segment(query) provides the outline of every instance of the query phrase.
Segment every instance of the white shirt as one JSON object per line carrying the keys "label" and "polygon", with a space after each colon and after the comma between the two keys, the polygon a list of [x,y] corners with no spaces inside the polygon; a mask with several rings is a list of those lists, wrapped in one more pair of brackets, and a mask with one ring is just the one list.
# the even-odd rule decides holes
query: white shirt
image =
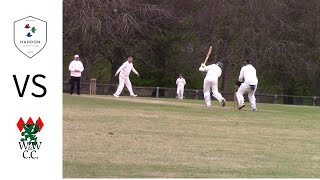
{"label": "white shirt", "polygon": [[200,68],[199,67],[199,71],[207,72],[206,77],[210,77],[219,78],[221,75],[222,71],[220,67],[218,65],[214,64],[207,66],[203,64],[202,64]]}
{"label": "white shirt", "polygon": [[242,82],[243,82],[243,81],[249,85],[257,85],[258,83],[258,79],[256,73],[256,69],[250,64],[246,64],[248,65],[243,66],[241,69],[239,77],[239,81]]}
{"label": "white shirt", "polygon": [[186,83],[185,79],[183,78],[178,78],[176,81],[177,87],[184,87]]}
{"label": "white shirt", "polygon": [[139,75],[137,71],[134,69],[133,64],[128,62],[129,61],[127,61],[123,63],[119,68],[116,73],[117,75],[120,71],[120,77],[125,78],[129,77],[131,70],[136,74]]}
{"label": "white shirt", "polygon": [[71,76],[76,77],[81,77],[81,73],[84,69],[82,62],[78,60],[79,61],[74,60],[70,63],[69,68],[70,73],[71,71]]}

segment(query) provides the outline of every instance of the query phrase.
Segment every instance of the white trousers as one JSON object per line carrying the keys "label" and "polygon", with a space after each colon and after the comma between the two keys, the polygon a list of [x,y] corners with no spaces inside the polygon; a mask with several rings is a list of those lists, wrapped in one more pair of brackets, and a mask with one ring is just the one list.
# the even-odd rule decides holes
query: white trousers
{"label": "white trousers", "polygon": [[129,91],[130,95],[134,95],[132,88],[132,84],[131,83],[129,77],[120,77],[119,75],[119,84],[117,90],[115,94],[119,96],[121,93],[124,87],[125,84],[126,86]]}
{"label": "white trousers", "polygon": [[204,99],[207,106],[211,106],[211,101],[210,90],[212,90],[213,96],[221,103],[224,99],[220,93],[218,91],[218,78],[214,77],[211,77],[209,76],[204,79],[203,91],[204,93]]}
{"label": "white trousers", "polygon": [[178,99],[183,99],[184,89],[184,87],[179,87],[178,85],[177,90],[177,95]]}
{"label": "white trousers", "polygon": [[248,93],[248,98],[251,105],[251,109],[256,109],[256,101],[255,94],[257,87],[257,85],[256,85],[254,90],[251,89],[250,85],[246,83],[242,83],[238,90],[236,94],[238,101],[239,106],[245,105],[244,104],[244,96],[242,96],[246,93]]}

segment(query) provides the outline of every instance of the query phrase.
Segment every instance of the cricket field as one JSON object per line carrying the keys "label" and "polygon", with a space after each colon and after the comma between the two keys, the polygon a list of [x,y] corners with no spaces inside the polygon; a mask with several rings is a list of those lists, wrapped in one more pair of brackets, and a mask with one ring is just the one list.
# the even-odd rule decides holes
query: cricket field
{"label": "cricket field", "polygon": [[65,178],[133,177],[151,177],[170,178],[181,177],[218,178],[222,177],[231,178],[253,177],[257,178],[272,177],[315,177],[320,178],[320,108],[308,106],[295,106],[271,104],[257,104],[258,112],[249,111],[249,104],[241,111],[233,110],[233,102],[227,102],[227,106],[223,108],[214,100],[212,109],[206,109],[202,100],[188,100],[120,97],[106,96],[70,95],[64,94],[63,99],[64,106],[63,113],[63,174]]}

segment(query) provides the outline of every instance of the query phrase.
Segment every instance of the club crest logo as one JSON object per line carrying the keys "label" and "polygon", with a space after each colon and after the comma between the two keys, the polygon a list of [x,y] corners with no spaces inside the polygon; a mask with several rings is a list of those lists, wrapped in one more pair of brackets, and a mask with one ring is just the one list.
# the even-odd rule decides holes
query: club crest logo
{"label": "club crest logo", "polygon": [[31,117],[30,117],[26,123],[21,117],[17,123],[18,128],[21,133],[21,138],[19,142],[19,146],[22,151],[23,149],[23,151],[22,155],[24,159],[38,159],[38,156],[36,156],[37,151],[39,151],[41,146],[42,142],[39,142],[38,139],[37,134],[40,132],[44,125],[40,117],[38,119],[35,123],[33,121]]}
{"label": "club crest logo", "polygon": [[47,22],[31,16],[18,20],[14,22],[14,42],[16,47],[25,55],[30,58],[34,57],[37,54],[44,48],[47,42]]}

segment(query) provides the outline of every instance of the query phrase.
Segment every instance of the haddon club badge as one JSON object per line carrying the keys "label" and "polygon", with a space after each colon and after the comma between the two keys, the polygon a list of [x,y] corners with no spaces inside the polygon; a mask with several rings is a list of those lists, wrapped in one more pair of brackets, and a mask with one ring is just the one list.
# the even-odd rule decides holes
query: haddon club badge
{"label": "haddon club badge", "polygon": [[27,17],[14,22],[14,42],[16,47],[25,55],[31,59],[33,57],[39,53],[45,46],[47,42],[47,22],[37,18],[30,16]]}

